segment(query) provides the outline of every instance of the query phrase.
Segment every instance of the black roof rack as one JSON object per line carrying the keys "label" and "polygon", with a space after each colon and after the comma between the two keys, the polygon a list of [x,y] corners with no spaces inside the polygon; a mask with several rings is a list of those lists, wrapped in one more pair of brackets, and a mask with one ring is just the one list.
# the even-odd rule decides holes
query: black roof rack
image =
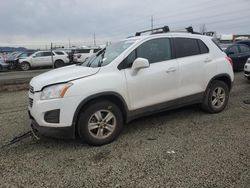
{"label": "black roof rack", "polygon": [[[166,26],[162,27],[153,29],[146,30],[144,31],[136,32],[136,35],[134,36],[139,36],[143,33],[152,32],[152,34],[160,33],[165,33],[170,31],[168,26]],[[155,30],[155,33],[154,32]]]}
{"label": "black roof rack", "polygon": [[[153,29],[146,30],[144,31],[136,32],[135,36],[141,36],[142,33],[146,33],[151,32],[151,34],[155,34],[164,33],[170,32],[170,30],[168,26],[163,26],[165,27],[161,27]],[[190,26],[184,29],[187,31],[172,31],[175,32],[186,32],[194,34],[200,34],[201,36],[201,33],[197,32],[194,31],[192,26]]]}

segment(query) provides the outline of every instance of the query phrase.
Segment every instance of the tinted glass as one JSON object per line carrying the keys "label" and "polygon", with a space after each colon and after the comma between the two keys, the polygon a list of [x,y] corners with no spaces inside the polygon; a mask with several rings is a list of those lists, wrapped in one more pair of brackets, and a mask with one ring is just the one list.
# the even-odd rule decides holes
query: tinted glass
{"label": "tinted glass", "polygon": [[58,55],[64,55],[64,53],[59,51],[54,52]]}
{"label": "tinted glass", "polygon": [[240,50],[240,54],[241,53],[249,52],[250,50],[250,48],[246,46],[241,45],[239,46]]}
{"label": "tinted glass", "polygon": [[239,53],[238,48],[237,46],[233,46],[229,48],[228,53],[235,54]]}
{"label": "tinted glass", "polygon": [[200,50],[200,54],[202,54],[209,53],[209,49],[208,48],[204,43],[203,41],[199,40],[197,40],[199,45]]}
{"label": "tinted glass", "polygon": [[77,53],[90,53],[90,49],[78,49],[74,52]]}
{"label": "tinted glass", "polygon": [[171,51],[170,42],[168,38],[160,38],[158,39],[154,39],[146,42],[141,45],[137,48],[137,55],[138,59],[139,57],[143,58],[148,59],[149,63],[154,63],[163,61],[171,59]]}
{"label": "tinted glass", "polygon": [[199,49],[198,43],[196,39],[182,38],[176,38],[175,40],[175,44],[176,54],[177,58],[191,56],[200,54]]}
{"label": "tinted glass", "polygon": [[35,55],[37,57],[41,57],[43,54],[43,52],[40,52]]}

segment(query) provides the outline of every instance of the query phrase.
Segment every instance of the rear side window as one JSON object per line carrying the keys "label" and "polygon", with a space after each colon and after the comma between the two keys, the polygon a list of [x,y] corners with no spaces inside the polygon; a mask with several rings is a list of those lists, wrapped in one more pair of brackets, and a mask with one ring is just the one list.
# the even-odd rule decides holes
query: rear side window
{"label": "rear side window", "polygon": [[239,46],[240,50],[240,53],[250,52],[250,48],[246,46],[242,45]]}
{"label": "rear side window", "polygon": [[177,59],[178,58],[190,56],[196,55],[200,54],[200,51],[198,43],[196,39],[184,38],[175,38],[175,47]]}
{"label": "rear side window", "polygon": [[58,55],[64,55],[64,53],[60,51],[59,51],[54,52]]}
{"label": "rear side window", "polygon": [[198,43],[200,50],[200,54],[202,54],[209,53],[209,49],[208,48],[204,43],[204,42],[200,40],[196,40],[198,41]]}

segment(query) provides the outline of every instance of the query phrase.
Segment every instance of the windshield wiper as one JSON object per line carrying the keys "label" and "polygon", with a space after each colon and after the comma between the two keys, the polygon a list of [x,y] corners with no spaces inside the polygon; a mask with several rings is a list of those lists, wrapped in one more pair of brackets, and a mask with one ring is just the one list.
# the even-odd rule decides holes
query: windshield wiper
{"label": "windshield wiper", "polygon": [[[104,56],[106,48],[104,48],[98,52],[97,53],[94,58],[90,60],[90,63],[89,61],[87,65],[89,68],[96,59],[97,58],[101,55],[102,55],[102,58]],[[101,62],[98,62],[98,68],[100,63]]]}

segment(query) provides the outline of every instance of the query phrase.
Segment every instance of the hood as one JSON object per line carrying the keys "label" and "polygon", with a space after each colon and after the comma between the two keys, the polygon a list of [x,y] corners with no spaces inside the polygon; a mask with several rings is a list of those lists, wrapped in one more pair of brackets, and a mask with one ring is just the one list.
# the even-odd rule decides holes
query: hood
{"label": "hood", "polygon": [[73,80],[90,76],[96,74],[100,69],[100,67],[96,68],[86,67],[82,66],[72,65],[73,66],[68,66],[61,68],[55,69],[42,74],[35,77],[30,81],[30,84],[33,88],[35,92],[37,91],[41,91],[43,87],[54,84],[59,83],[68,82]]}

